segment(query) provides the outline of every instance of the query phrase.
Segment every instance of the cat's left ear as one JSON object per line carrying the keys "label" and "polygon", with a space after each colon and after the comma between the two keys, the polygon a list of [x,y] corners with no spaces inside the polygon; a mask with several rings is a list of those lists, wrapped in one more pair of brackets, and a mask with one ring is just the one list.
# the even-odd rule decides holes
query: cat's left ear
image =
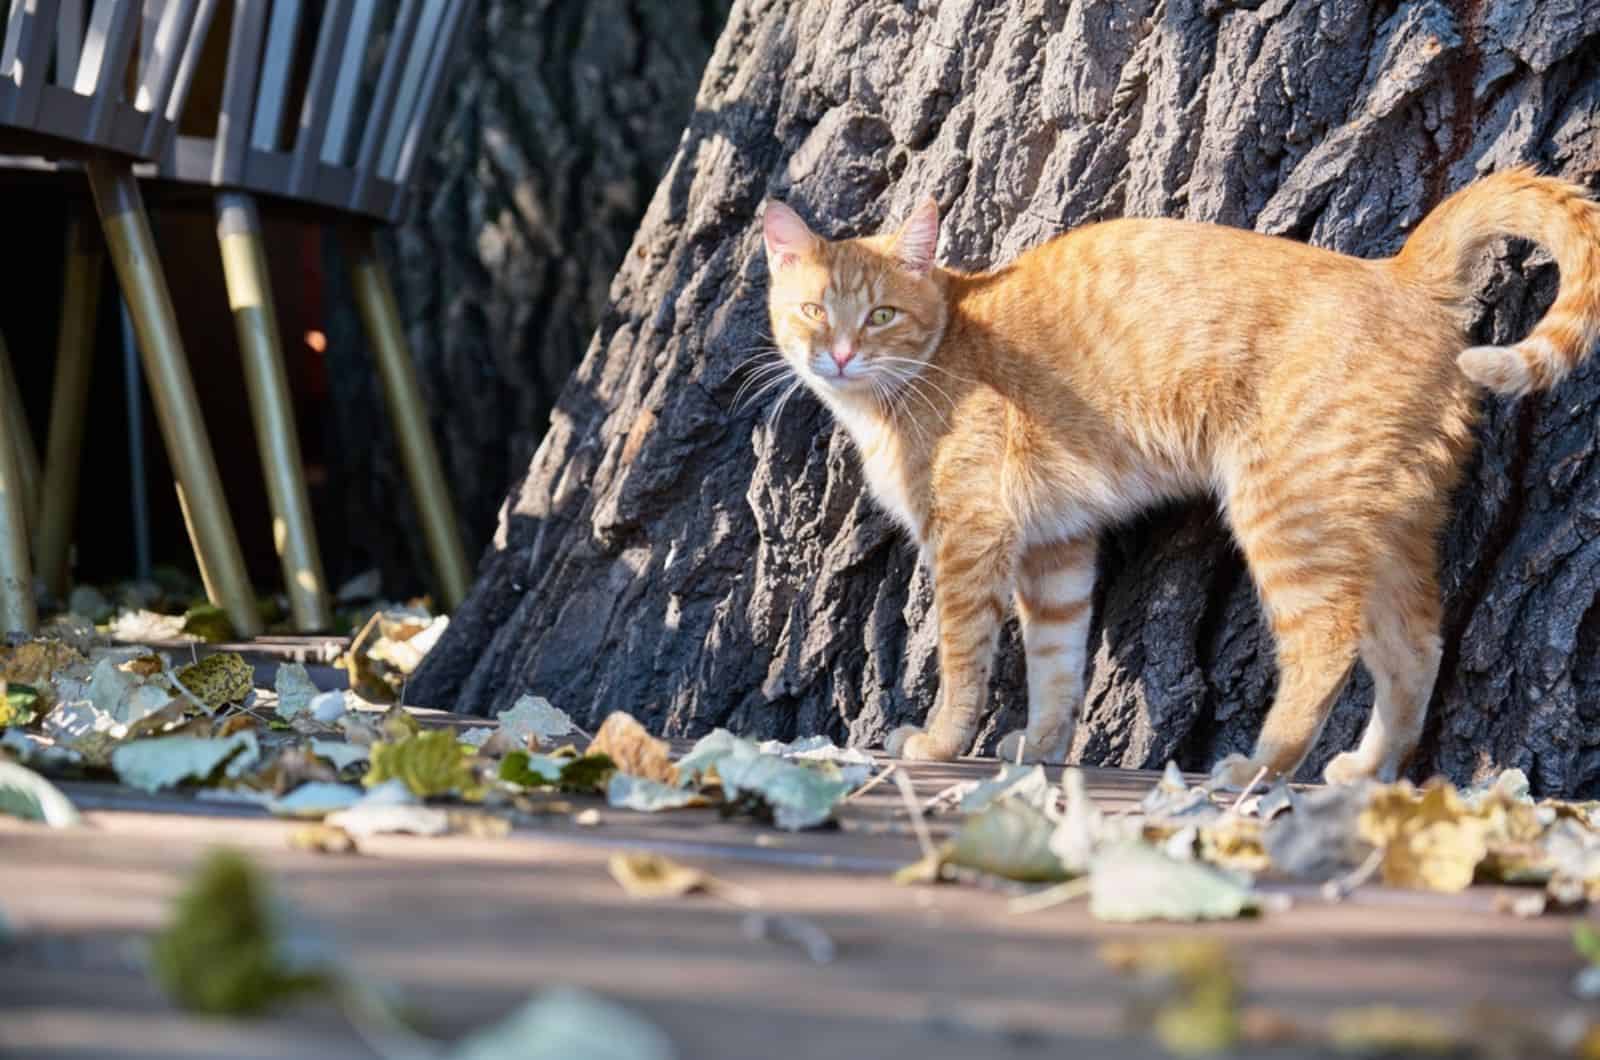
{"label": "cat's left ear", "polygon": [[930,195],[918,205],[896,234],[894,244],[895,253],[906,270],[918,276],[926,276],[931,271],[938,240],[939,220],[938,203]]}

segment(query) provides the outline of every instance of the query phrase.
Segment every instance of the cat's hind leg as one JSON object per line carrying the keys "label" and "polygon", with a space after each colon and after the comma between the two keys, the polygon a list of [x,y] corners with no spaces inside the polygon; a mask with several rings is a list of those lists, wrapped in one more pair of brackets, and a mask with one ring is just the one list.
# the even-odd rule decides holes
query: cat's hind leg
{"label": "cat's hind leg", "polygon": [[1005,735],[997,746],[997,755],[1004,761],[1063,763],[1070,747],[1084,692],[1084,675],[1095,573],[1096,539],[1087,535],[1024,548],[1019,563],[1015,598],[1024,640],[1028,686],[1028,720],[1026,728]]}
{"label": "cat's hind leg", "polygon": [[1240,788],[1265,770],[1265,780],[1292,776],[1312,747],[1354,665],[1363,631],[1363,615],[1374,566],[1370,537],[1359,516],[1353,521],[1330,509],[1329,493],[1315,482],[1292,481],[1274,490],[1236,489],[1229,498],[1229,512],[1276,643],[1278,687],[1251,756],[1228,755],[1212,770],[1215,783]]}
{"label": "cat's hind leg", "polygon": [[1386,782],[1395,780],[1420,739],[1441,656],[1441,608],[1435,572],[1434,535],[1430,529],[1418,533],[1379,568],[1379,576],[1368,601],[1359,655],[1374,679],[1375,697],[1373,712],[1357,749],[1339,754],[1328,763],[1323,776],[1330,783],[1347,783],[1370,778]]}

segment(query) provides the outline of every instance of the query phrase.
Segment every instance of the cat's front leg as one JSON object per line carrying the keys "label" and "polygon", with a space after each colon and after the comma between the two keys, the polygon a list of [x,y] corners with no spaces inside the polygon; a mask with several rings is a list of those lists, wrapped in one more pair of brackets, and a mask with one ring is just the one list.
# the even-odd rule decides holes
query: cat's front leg
{"label": "cat's front leg", "polygon": [[978,717],[987,697],[992,662],[1012,585],[1014,560],[1010,533],[977,517],[966,520],[952,519],[952,529],[940,535],[933,556],[936,616],[939,629],[940,690],[937,705],[923,731],[910,726],[895,730],[886,741],[886,750],[893,756],[916,760],[949,760],[967,751],[976,732]]}
{"label": "cat's front leg", "polygon": [[1028,721],[1026,729],[1013,732],[1001,739],[996,754],[1005,761],[1063,763],[1067,757],[1082,701],[1097,545],[1092,534],[1026,547],[1020,556],[1016,595],[1025,648],[1028,685]]}

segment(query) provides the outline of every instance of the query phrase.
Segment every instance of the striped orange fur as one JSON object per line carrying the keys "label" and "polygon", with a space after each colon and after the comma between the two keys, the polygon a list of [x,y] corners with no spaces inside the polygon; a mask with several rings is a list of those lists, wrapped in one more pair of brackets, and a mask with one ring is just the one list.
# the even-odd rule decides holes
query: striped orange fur
{"label": "striped orange fur", "polygon": [[[1417,743],[1440,658],[1436,541],[1471,441],[1478,385],[1512,396],[1555,385],[1600,338],[1600,208],[1579,187],[1520,168],[1484,178],[1446,200],[1423,220],[1395,258],[1368,261],[1249,231],[1173,220],[1118,220],[1075,229],[988,273],[963,273],[934,264],[939,212],[928,200],[896,232],[834,242],[817,237],[791,208],[769,201],[764,216],[773,335],[786,361],[850,432],[874,496],[921,544],[932,569],[939,630],[940,697],[924,729],[898,729],[888,748],[907,757],[945,759],[967,751],[980,716],[999,627],[1014,601],[1027,646],[1028,726],[1001,742],[1003,755],[1062,762],[1082,700],[1097,531],[1163,499],[1209,491],[1217,495],[1249,565],[1276,642],[1279,685],[1252,757],[1229,756],[1215,770],[1224,783],[1293,773],[1308,752],[1358,655],[1374,674],[1376,705],[1359,747],[1333,759],[1327,779],[1394,778]],[[1559,296],[1529,336],[1511,347],[1468,347],[1462,320],[1470,256],[1502,234],[1532,238],[1552,251],[1561,272]]]}

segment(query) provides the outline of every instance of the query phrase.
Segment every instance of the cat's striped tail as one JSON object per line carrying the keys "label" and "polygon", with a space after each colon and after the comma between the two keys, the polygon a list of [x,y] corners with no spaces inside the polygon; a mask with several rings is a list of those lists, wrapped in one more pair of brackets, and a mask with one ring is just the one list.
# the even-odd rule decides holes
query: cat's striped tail
{"label": "cat's striped tail", "polygon": [[1553,304],[1527,337],[1511,346],[1472,346],[1460,354],[1456,363],[1471,380],[1500,394],[1514,396],[1554,386],[1590,353],[1600,335],[1600,207],[1580,185],[1538,174],[1530,167],[1519,167],[1485,177],[1450,196],[1423,219],[1392,263],[1400,277],[1434,285],[1446,298],[1465,298],[1472,255],[1496,237],[1513,236],[1535,241],[1552,253],[1560,272],[1559,291]]}

